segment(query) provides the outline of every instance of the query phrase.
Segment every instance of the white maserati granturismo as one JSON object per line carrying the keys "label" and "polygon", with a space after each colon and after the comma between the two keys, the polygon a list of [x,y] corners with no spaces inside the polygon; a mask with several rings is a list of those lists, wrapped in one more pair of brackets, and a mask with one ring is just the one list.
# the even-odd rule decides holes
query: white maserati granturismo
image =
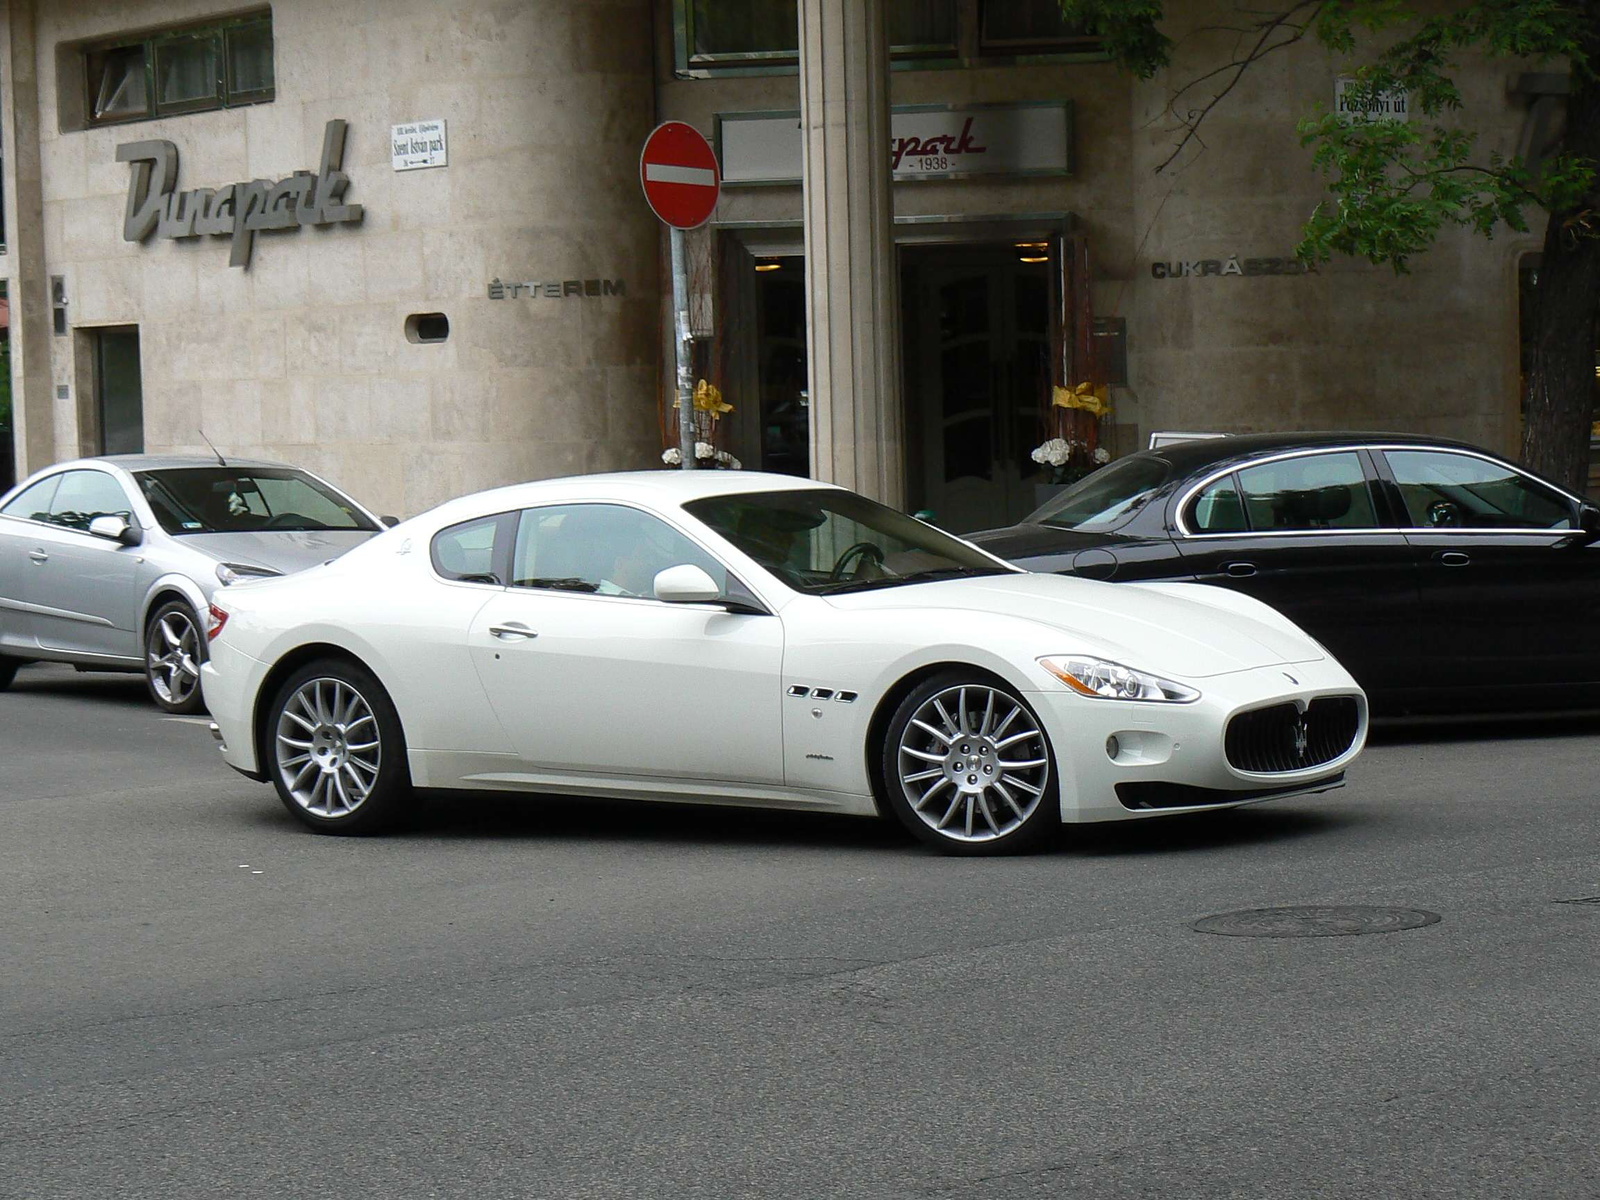
{"label": "white maserati granturismo", "polygon": [[448,502],[322,565],[283,579],[229,585],[214,597],[202,687],[228,764],[273,786],[291,813],[319,832],[372,832],[394,820],[417,789],[543,793],[893,814],[920,840],[953,852],[993,852],[1034,846],[1063,824],[1213,809],[1340,786],[1367,733],[1366,698],[1351,676],[1314,641],[1270,607],[1235,592],[1192,584],[1127,585],[1024,572],[945,532],[843,489],[796,478],[749,473],[660,471],[563,479],[502,488]]}

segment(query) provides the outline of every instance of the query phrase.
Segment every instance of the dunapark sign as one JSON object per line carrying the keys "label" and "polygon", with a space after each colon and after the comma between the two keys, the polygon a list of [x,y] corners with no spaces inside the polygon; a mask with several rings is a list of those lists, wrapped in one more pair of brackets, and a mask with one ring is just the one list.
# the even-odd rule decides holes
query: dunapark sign
{"label": "dunapark sign", "polygon": [[175,143],[161,138],[118,145],[115,158],[131,165],[123,229],[126,241],[142,242],[154,236],[178,240],[207,236],[231,238],[230,266],[248,268],[256,233],[312,226],[361,223],[363,206],[342,201],[350,180],[341,168],[348,122],[334,118],[326,123],[319,170],[300,170],[280,180],[258,179],[211,188],[177,190],[179,153]]}

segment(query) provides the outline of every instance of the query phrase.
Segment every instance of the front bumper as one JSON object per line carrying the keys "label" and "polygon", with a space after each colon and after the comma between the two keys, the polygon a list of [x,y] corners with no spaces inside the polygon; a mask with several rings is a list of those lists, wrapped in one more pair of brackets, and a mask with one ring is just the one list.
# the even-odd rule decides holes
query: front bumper
{"label": "front bumper", "polygon": [[[1339,787],[1346,770],[1364,746],[1368,722],[1366,698],[1349,674],[1331,658],[1284,667],[1265,667],[1189,682],[1201,690],[1201,698],[1188,704],[1130,702],[1082,697],[1065,689],[1029,692],[1027,698],[1046,728],[1055,754],[1062,821],[1092,822],[1205,810]],[[1243,771],[1229,764],[1224,744],[1229,721],[1240,712],[1285,702],[1304,703],[1326,696],[1355,696],[1360,711],[1356,735],[1348,750],[1327,762],[1300,770],[1265,772]]]}

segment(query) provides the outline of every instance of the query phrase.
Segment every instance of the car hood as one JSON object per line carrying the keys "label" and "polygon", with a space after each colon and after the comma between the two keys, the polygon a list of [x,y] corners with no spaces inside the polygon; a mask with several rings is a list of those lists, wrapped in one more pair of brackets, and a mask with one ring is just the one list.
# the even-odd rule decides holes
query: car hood
{"label": "car hood", "polygon": [[289,531],[269,531],[189,534],[176,539],[182,544],[218,561],[267,568],[287,574],[299,571],[339,556],[374,536],[370,530]]}
{"label": "car hood", "polygon": [[[827,597],[829,603],[847,611],[906,610],[998,614],[1022,619],[1063,632],[1059,653],[1084,651],[1105,655],[1134,668],[1193,679],[1262,667],[1312,661],[1327,657],[1318,645],[1279,614],[1245,598],[1196,584],[1114,584],[1073,577],[1027,573],[933,582]],[[1042,636],[1038,653],[1047,654],[1056,649]]]}

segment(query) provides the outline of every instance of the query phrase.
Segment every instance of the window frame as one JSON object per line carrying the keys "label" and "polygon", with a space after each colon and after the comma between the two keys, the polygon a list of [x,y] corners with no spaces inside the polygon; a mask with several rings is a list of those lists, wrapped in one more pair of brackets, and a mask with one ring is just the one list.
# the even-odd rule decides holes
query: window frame
{"label": "window frame", "polygon": [[[276,94],[276,63],[271,10],[267,9],[231,17],[191,23],[168,29],[84,43],[77,50],[83,85],[83,127],[90,128],[128,124],[199,112],[216,111],[272,102]],[[214,86],[211,96],[163,105],[159,95],[159,63],[162,50],[186,42],[209,40],[215,57]],[[142,53],[145,80],[146,108],[137,114],[97,117],[96,106],[103,82],[90,67],[94,57],[138,48]],[[265,29],[274,83],[269,87],[249,90],[235,88],[229,52],[234,35],[246,30]]]}
{"label": "window frame", "polygon": [[[1473,535],[1536,534],[1570,537],[1580,532],[1582,508],[1586,501],[1554,483],[1541,478],[1515,464],[1484,453],[1461,447],[1423,444],[1409,445],[1397,444],[1372,447],[1373,457],[1383,483],[1393,491],[1393,504],[1398,531],[1404,534],[1469,534]],[[1390,452],[1440,454],[1476,460],[1521,477],[1537,487],[1553,493],[1568,504],[1570,524],[1566,527],[1464,525],[1437,527],[1413,523],[1400,483],[1388,459]]]}

